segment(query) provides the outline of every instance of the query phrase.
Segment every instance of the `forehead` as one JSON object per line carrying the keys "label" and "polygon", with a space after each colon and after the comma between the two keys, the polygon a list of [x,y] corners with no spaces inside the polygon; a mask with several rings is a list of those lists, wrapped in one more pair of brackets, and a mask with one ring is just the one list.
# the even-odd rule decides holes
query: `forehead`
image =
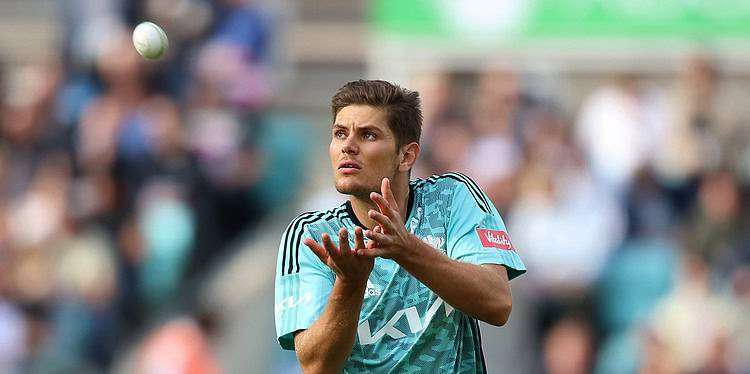
{"label": "forehead", "polygon": [[334,120],[334,125],[341,125],[347,127],[361,127],[365,126],[372,127],[376,127],[386,131],[388,131],[387,114],[385,110],[367,105],[350,105],[341,109]]}

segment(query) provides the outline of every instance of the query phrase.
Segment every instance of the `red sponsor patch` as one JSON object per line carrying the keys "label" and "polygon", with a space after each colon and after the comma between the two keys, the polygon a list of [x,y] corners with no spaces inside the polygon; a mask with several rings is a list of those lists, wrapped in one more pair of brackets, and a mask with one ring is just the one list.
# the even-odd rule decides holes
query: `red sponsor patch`
{"label": "red sponsor patch", "polygon": [[514,250],[509,235],[505,231],[484,229],[477,228],[476,230],[479,237],[484,247],[492,247],[497,248],[503,250]]}

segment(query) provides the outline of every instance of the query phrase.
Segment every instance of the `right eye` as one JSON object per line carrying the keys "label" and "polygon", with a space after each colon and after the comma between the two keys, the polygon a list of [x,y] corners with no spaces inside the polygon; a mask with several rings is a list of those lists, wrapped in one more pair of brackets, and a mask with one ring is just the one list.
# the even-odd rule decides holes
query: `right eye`
{"label": "right eye", "polygon": [[346,138],[345,137],[345,132],[342,130],[335,130],[334,133],[334,137],[340,139]]}

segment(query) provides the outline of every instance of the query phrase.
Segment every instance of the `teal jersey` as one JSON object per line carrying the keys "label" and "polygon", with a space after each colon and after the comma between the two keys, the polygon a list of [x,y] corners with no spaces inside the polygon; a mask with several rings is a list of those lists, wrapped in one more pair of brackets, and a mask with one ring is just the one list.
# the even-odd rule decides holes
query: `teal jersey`
{"label": "teal jersey", "polygon": [[[472,373],[485,371],[479,326],[475,319],[443,302],[435,293],[392,260],[376,257],[374,268],[369,277],[359,318],[355,343],[343,371],[347,373],[414,373],[418,372],[443,373]],[[525,272],[525,267],[512,245],[505,226],[498,212],[488,198],[471,179],[460,173],[449,173],[411,181],[408,208],[403,217],[408,230],[452,259],[473,264],[500,264],[506,266],[510,280]],[[320,243],[322,233],[328,233],[336,242],[341,226],[352,232],[360,224],[348,202],[336,208],[326,211],[304,213],[294,219],[283,234],[279,249],[275,286],[275,320],[278,339],[283,349],[294,349],[294,333],[308,328],[322,315],[336,276],[302,241],[309,237]],[[350,246],[354,245],[354,234],[349,234]]]}

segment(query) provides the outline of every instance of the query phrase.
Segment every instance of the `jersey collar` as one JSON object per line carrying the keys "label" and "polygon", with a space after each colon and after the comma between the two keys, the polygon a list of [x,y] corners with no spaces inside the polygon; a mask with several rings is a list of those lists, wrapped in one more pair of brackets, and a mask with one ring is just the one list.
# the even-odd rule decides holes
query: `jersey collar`
{"label": "jersey collar", "polygon": [[[364,225],[363,225],[354,212],[350,202],[348,199],[345,203],[346,209],[347,214],[354,224],[360,227],[364,230],[368,228]],[[412,209],[414,202],[414,187],[411,182],[409,185],[409,195],[407,205],[407,209],[406,214],[403,218],[404,223],[408,222]]]}

